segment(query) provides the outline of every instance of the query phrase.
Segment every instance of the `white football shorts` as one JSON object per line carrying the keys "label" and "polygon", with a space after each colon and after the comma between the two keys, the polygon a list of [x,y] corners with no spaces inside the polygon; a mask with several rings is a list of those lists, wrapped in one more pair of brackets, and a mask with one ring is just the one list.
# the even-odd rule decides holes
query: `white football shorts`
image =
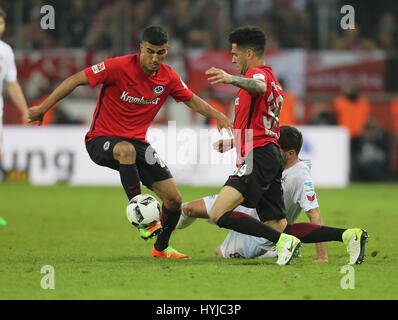
{"label": "white football shorts", "polygon": [[[263,238],[257,237],[252,236],[244,234],[231,230],[227,235],[225,239],[220,248],[224,258],[244,258],[248,259],[255,258],[263,254],[268,251],[271,251],[275,245],[274,243],[270,241]],[[239,206],[233,211],[238,211],[252,216],[257,219],[259,219],[256,210],[253,208],[247,208],[243,206]],[[208,215],[211,208],[216,201],[217,195],[212,195],[203,198],[206,208]]]}

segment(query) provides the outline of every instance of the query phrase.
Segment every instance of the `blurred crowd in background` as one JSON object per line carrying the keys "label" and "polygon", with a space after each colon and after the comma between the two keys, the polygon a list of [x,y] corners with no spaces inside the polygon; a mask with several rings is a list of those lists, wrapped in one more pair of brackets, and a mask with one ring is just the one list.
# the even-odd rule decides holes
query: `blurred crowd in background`
{"label": "blurred crowd in background", "polygon": [[[12,44],[14,48],[29,49],[43,49],[65,47],[84,47],[88,49],[107,49],[136,50],[140,29],[150,24],[160,24],[167,26],[173,41],[179,42],[185,49],[191,47],[218,48],[227,46],[225,36],[232,28],[244,24],[260,25],[267,34],[268,48],[293,48],[316,49],[349,50],[361,49],[370,50],[375,49],[394,50],[398,49],[398,23],[397,19],[398,3],[393,0],[379,0],[376,4],[371,0],[205,0],[84,0],[9,0],[0,2],[1,6],[9,13],[8,17],[9,29],[6,34],[5,41]],[[41,17],[40,8],[47,4],[55,6],[56,26],[54,31],[41,30],[36,21]],[[346,33],[339,26],[340,9],[346,3],[355,7],[356,28]],[[16,32],[18,19],[23,23],[20,32]],[[16,13],[23,5],[21,16]],[[327,36],[322,28],[328,28]]]}
{"label": "blurred crowd in background", "polygon": [[[213,0],[57,0],[10,0],[0,1],[0,5],[7,13],[7,29],[2,39],[19,52],[41,51],[76,48],[92,51],[105,50],[117,55],[139,51],[140,30],[151,24],[159,24],[167,27],[170,37],[170,55],[178,55],[188,51],[198,49],[213,50],[229,48],[227,35],[235,27],[248,24],[260,26],[267,35],[267,50],[303,49],[307,52],[324,50],[335,51],[354,51],[369,52],[380,51],[397,61],[398,43],[398,1],[391,0]],[[341,83],[341,92],[334,94],[299,95],[289,91],[289,86],[284,86],[285,92],[281,124],[302,125],[340,125],[347,127],[351,140],[351,181],[389,180],[393,177],[398,178],[398,90],[386,92],[360,92],[355,84]],[[207,87],[201,94],[215,107],[231,116],[232,110],[231,97],[218,94]],[[43,15],[39,8],[48,4],[55,7],[55,30],[42,30],[38,22]],[[355,8],[355,29],[344,30],[340,27],[341,15],[340,8],[347,3]],[[47,123],[87,123],[85,119],[72,117],[61,107],[52,114]],[[28,96],[29,100],[42,98],[44,92],[49,93],[57,83],[50,81],[37,96]],[[16,123],[10,112],[5,114],[5,123]],[[169,117],[159,116],[157,120],[164,123]],[[190,122],[197,125],[199,120],[190,117]],[[398,70],[398,62],[391,64]]]}

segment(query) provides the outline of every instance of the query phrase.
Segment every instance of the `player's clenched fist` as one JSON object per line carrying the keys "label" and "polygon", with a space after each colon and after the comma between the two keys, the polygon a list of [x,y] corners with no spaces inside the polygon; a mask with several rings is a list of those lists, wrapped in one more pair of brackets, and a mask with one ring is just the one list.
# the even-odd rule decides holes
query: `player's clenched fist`
{"label": "player's clenched fist", "polygon": [[33,106],[28,109],[28,122],[31,123],[36,121],[40,122],[38,123],[39,127],[42,123],[43,119],[45,113],[40,106]]}

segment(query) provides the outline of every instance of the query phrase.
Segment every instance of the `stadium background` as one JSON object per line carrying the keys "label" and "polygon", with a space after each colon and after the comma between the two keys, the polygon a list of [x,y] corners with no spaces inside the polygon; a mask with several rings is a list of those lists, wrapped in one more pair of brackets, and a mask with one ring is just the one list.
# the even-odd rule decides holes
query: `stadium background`
{"label": "stadium background", "polygon": [[[112,56],[139,52],[139,30],[150,24],[160,24],[166,26],[170,34],[170,52],[167,60],[196,93],[207,99],[213,106],[232,116],[231,102],[236,91],[230,86],[210,87],[203,74],[208,67],[215,65],[236,74],[228,48],[227,34],[234,27],[245,24],[261,25],[267,35],[267,63],[272,66],[287,92],[281,119],[281,124],[330,126],[342,124],[336,110],[336,101],[353,85],[362,99],[358,104],[368,103],[371,112],[360,111],[363,105],[358,106],[358,122],[361,129],[351,133],[351,168],[361,166],[365,168],[362,172],[351,172],[350,180],[397,180],[398,173],[398,83],[395,79],[398,69],[398,4],[394,1],[368,1],[264,0],[200,1],[180,0],[172,1],[84,0],[62,1],[19,0],[0,2],[8,14],[6,32],[3,39],[15,49],[19,80],[30,105],[37,104],[69,75]],[[46,116],[45,125],[70,124],[90,124],[98,88],[80,88]],[[169,119],[183,126],[214,124],[169,100],[155,119],[155,124],[166,124]],[[46,3],[55,8],[55,30],[41,30],[39,22],[43,15],[39,10]],[[355,8],[355,29],[344,30],[339,26],[343,15],[339,10],[346,3]],[[20,115],[5,95],[4,125],[20,124]],[[374,174],[366,174],[368,167],[377,168]],[[345,100],[339,102],[344,106]]]}

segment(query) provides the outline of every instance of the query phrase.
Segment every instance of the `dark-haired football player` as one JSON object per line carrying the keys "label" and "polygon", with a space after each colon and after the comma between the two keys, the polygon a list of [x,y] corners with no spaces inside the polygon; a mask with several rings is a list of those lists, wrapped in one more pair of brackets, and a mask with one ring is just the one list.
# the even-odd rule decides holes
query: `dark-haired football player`
{"label": "dark-haired football player", "polygon": [[44,114],[60,100],[69,94],[77,87],[81,85],[101,86],[91,126],[85,138],[86,148],[91,158],[96,164],[114,169],[119,171],[122,184],[129,200],[141,192],[140,181],[152,190],[162,201],[161,225],[155,224],[149,228],[140,230],[141,237],[146,239],[159,233],[152,250],[153,256],[163,258],[189,258],[187,255],[180,253],[169,245],[169,239],[181,213],[181,197],[170,171],[146,139],[147,130],[168,96],[172,96],[177,102],[183,102],[190,108],[207,117],[216,119],[219,131],[223,128],[231,130],[233,126],[232,121],[223,114],[213,108],[189,89],[174,70],[163,63],[168,51],[168,34],[162,26],[149,26],[143,30],[139,53],[109,59],[80,71],[68,78],[39,106],[35,106],[29,109],[29,122],[42,121]]}

